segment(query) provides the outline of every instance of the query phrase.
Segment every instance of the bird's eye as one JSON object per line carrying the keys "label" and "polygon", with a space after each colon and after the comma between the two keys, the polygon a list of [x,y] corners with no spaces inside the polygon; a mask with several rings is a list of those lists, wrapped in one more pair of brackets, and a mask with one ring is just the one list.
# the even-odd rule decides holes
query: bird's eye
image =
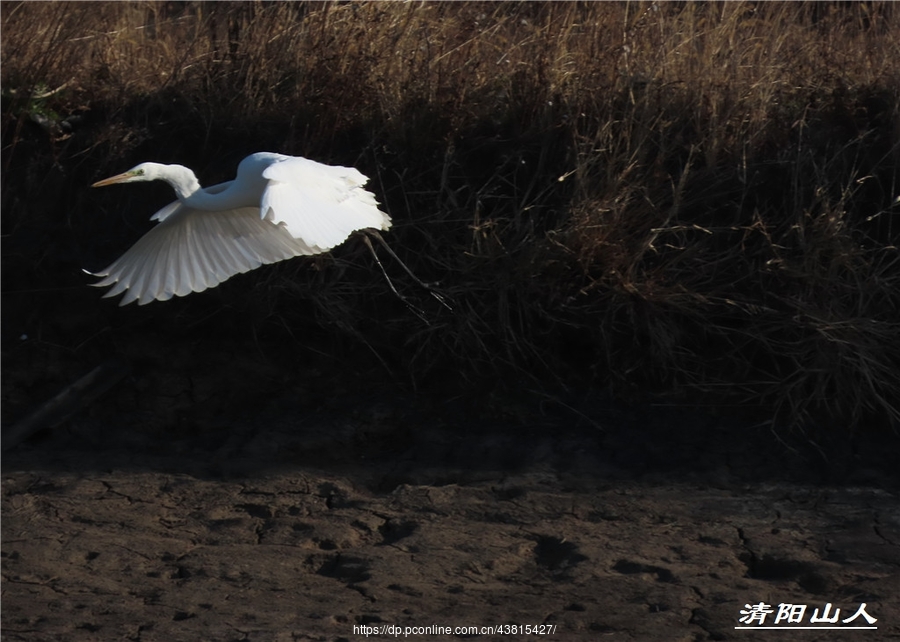
{"label": "bird's eye", "polygon": [[142,169],[138,169],[140,170],[136,170],[136,175],[140,176],[144,175],[144,170]]}

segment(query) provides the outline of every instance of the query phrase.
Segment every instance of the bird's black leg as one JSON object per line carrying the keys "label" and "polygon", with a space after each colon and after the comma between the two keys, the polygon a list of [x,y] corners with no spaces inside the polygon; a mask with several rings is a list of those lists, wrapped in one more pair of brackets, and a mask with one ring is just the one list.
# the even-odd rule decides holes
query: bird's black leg
{"label": "bird's black leg", "polygon": [[363,237],[366,244],[372,254],[375,261],[382,273],[393,293],[418,317],[427,324],[430,324],[423,311],[416,307],[396,289],[377,255],[368,235],[364,234]]}
{"label": "bird's black leg", "polygon": [[[444,296],[437,292],[431,285],[427,284],[418,278],[410,269],[396,254],[386,242],[378,231],[374,229],[364,229],[367,243],[374,256],[374,249],[368,239],[368,235],[378,240],[385,249],[401,266],[407,273],[411,277],[422,287],[427,290],[430,294],[448,310],[452,312],[453,308],[448,304]],[[379,261],[379,266],[384,274],[384,269]],[[376,255],[376,261],[378,260]],[[386,272],[385,277],[387,278]]]}

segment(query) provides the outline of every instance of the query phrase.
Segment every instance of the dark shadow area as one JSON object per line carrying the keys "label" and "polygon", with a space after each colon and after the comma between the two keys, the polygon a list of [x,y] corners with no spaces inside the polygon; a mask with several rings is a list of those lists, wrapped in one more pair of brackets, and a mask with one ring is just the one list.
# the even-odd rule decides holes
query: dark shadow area
{"label": "dark shadow area", "polygon": [[[230,353],[192,354],[193,363],[209,365],[205,375],[194,367],[163,370],[141,363],[106,395],[58,427],[47,428],[4,454],[5,470],[60,470],[90,472],[111,469],[182,473],[205,479],[236,479],[280,472],[312,470],[341,475],[374,492],[389,493],[402,484],[446,485],[491,480],[538,471],[553,475],[574,488],[630,482],[657,484],[686,483],[736,489],[748,484],[787,483],[897,487],[897,442],[868,432],[841,444],[812,442],[803,434],[786,437],[749,421],[738,412],[726,416],[649,400],[630,406],[601,393],[555,393],[506,382],[493,390],[450,387],[446,390],[419,389],[391,380],[383,368],[362,372],[349,368],[346,375],[323,367],[304,366],[305,373],[290,373],[259,354]],[[144,346],[148,353],[167,354],[165,346]]]}

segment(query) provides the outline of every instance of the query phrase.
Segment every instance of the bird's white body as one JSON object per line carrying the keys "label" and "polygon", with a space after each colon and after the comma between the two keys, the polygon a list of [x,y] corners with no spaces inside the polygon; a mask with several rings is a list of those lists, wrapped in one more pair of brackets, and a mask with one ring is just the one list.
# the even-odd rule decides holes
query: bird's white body
{"label": "bird's white body", "polygon": [[344,242],[353,232],[364,229],[389,230],[392,219],[379,209],[374,195],[363,187],[369,179],[354,168],[326,165],[303,158],[263,152],[243,158],[234,180],[203,189],[191,169],[179,165],[141,164],[129,171],[94,184],[98,186],[135,181],[166,180],[174,189],[178,198],[150,218],[159,222],[120,258],[95,276],[104,277],[96,286],[112,286],[106,297],[126,292],[119,305],[137,301],[140,306],[153,300],[165,300],[214,287],[233,275],[297,256],[323,253]]}

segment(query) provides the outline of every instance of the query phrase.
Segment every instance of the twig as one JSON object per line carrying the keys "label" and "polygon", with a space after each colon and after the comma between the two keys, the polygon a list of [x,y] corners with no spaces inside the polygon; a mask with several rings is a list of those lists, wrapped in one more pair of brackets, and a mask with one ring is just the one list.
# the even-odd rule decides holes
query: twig
{"label": "twig", "polygon": [[113,359],[101,365],[62,391],[31,414],[20,421],[3,434],[2,451],[7,451],[42,429],[55,427],[61,424],[82,408],[88,405],[108,390],[130,372],[130,365],[119,359]]}

